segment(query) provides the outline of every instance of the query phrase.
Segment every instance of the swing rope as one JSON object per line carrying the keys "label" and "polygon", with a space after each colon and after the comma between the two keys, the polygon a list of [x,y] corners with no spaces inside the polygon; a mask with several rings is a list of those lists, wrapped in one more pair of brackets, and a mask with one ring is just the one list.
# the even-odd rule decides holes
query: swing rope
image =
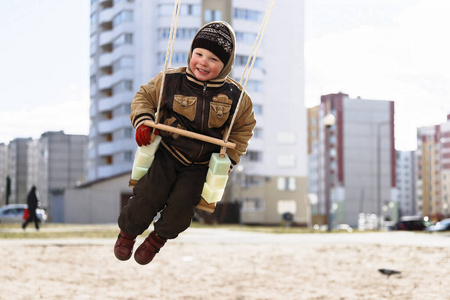
{"label": "swing rope", "polygon": [[[242,81],[245,76],[245,80],[240,96],[234,113],[224,140],[224,142],[228,142],[229,137],[237,115],[243,96],[245,93],[246,87],[252,70],[256,60],[263,37],[265,33],[266,27],[269,20],[270,15],[272,11],[275,0],[271,0],[267,9],[266,13],[255,41],[250,54],[247,60],[246,67],[245,65],[244,71],[239,83],[242,85]],[[222,146],[221,154],[225,154],[226,148]],[[250,67],[247,74],[245,74],[249,65],[250,63]]]}
{"label": "swing rope", "polygon": [[181,5],[181,0],[179,0],[177,6],[177,3],[175,3],[174,7],[174,11],[176,6],[176,14],[175,25],[172,25],[174,21],[173,22],[174,14],[172,17],[171,32],[169,36],[170,36],[172,40],[171,44],[170,55],[168,62],[168,68],[171,68],[171,64],[173,52],[173,49],[176,36],[178,22]]}
{"label": "swing rope", "polygon": [[[181,4],[181,0],[175,0],[173,12],[172,16],[171,25],[169,36],[168,45],[165,58],[164,71],[162,77],[160,92],[158,102],[157,110],[155,114],[155,124],[158,124],[160,119],[159,113],[162,100],[162,97],[165,80],[166,73],[168,68],[170,68],[172,58],[173,50],[177,27],[179,15]],[[151,135],[155,135],[156,128],[154,127]]]}
{"label": "swing rope", "polygon": [[248,58],[244,69],[242,77],[240,79],[239,83],[242,87],[242,82],[243,80],[248,67],[251,60],[252,59],[255,48],[256,42],[261,39],[262,39],[261,34],[264,28],[264,33],[265,31],[265,27],[267,23],[273,7],[274,1],[275,0],[272,0],[270,3],[263,20],[263,22],[259,30],[256,38]]}

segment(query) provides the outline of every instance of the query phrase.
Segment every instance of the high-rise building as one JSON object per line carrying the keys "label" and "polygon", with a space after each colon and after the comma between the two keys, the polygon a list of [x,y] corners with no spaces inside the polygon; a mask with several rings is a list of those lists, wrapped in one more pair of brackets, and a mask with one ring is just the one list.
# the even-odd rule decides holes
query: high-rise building
{"label": "high-rise building", "polygon": [[416,184],[415,186],[416,178],[416,151],[397,151],[397,157],[396,161],[397,165],[396,169],[397,173],[396,180],[397,178],[398,202],[398,207],[399,211],[402,216],[416,216]]}
{"label": "high-rise building", "polygon": [[7,155],[8,145],[4,144],[5,143],[0,143],[0,206],[7,204],[7,198],[8,186],[7,188],[8,182],[8,162]]}
{"label": "high-rise building", "polygon": [[10,204],[19,203],[27,203],[28,186],[27,185],[28,171],[27,167],[28,163],[28,143],[33,139],[29,138],[16,138],[9,143],[8,148],[8,175],[11,180],[11,195],[9,201]]}
{"label": "high-rise building", "polygon": [[[6,184],[6,178],[9,176],[11,185],[11,195],[9,199],[9,204],[18,203],[27,203],[27,195],[33,185],[37,187],[37,191],[40,201],[40,206],[48,210],[51,205],[51,194],[63,190],[68,187],[74,187],[86,181],[86,160],[87,136],[83,135],[66,135],[63,131],[57,132],[44,132],[39,139],[25,138],[17,138],[10,142],[6,149],[0,146],[0,154],[7,153],[7,167],[3,166],[2,159],[0,159],[1,174]],[[2,188],[2,202],[0,204],[6,204],[6,185],[0,185]]]}
{"label": "high-rise building", "polygon": [[34,184],[37,187],[41,202],[41,206],[50,210],[52,193],[60,191],[68,187],[74,187],[86,181],[86,160],[87,136],[83,135],[68,135],[61,131],[56,132],[44,132],[39,139],[28,141],[27,188],[28,192]]}
{"label": "high-rise building", "polygon": [[418,129],[417,171],[417,210],[419,215],[430,218],[433,220],[439,220],[450,215],[450,115],[448,115],[446,123],[432,126],[426,126]]}
{"label": "high-rise building", "polygon": [[[344,223],[357,227],[360,215],[376,215],[381,220],[387,219],[387,212],[382,211],[384,206],[388,206],[397,199],[395,186],[396,186],[394,130],[394,103],[390,101],[366,100],[360,98],[352,99],[347,94],[339,93],[321,96],[321,105],[309,109],[308,116],[308,141],[310,173],[309,192],[317,201],[312,207],[314,223],[332,225]],[[334,116],[335,123],[326,124],[326,117],[330,114]]]}
{"label": "high-rise building", "polygon": [[[297,222],[305,223],[307,167],[306,150],[306,110],[304,106],[304,58],[303,47],[304,25],[304,1],[289,0],[284,3],[275,3],[265,35],[246,89],[253,101],[257,122],[248,152],[232,176],[236,176],[230,182],[240,182],[229,197],[231,201],[237,200],[242,203],[241,217],[243,222],[254,223],[277,223],[281,221],[280,214],[287,212],[294,214]],[[147,82],[159,72],[163,70],[171,24],[174,1],[164,0],[147,1],[131,0],[91,0],[90,93],[91,98],[90,113],[91,122],[88,147],[88,180],[104,178],[130,171],[137,145],[134,140],[134,130],[129,120],[130,104],[139,86]],[[236,61],[231,76],[239,81],[263,20],[270,1],[266,0],[215,1],[211,0],[182,0],[171,67],[185,66],[192,39],[199,28],[208,21],[222,20],[231,24],[236,34]]]}

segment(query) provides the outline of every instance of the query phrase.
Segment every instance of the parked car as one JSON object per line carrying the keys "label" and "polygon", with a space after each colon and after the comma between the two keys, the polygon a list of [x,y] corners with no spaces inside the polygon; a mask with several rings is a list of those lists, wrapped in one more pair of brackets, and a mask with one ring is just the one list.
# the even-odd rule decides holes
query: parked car
{"label": "parked car", "polygon": [[337,226],[336,224],[335,230],[340,231],[342,231],[353,232],[353,228],[350,225],[346,224],[338,224]]}
{"label": "parked car", "polygon": [[[27,207],[27,204],[11,204],[3,206],[0,209],[0,223],[11,223],[24,222],[23,217],[24,211]],[[36,212],[38,219],[38,221],[44,223],[47,219],[47,215],[44,209],[38,208],[37,207]]]}
{"label": "parked car", "polygon": [[406,217],[402,217],[402,219],[394,225],[393,229],[396,230],[419,231],[423,231],[428,227],[428,223],[422,218],[424,217],[412,216],[408,216]]}
{"label": "parked car", "polygon": [[442,220],[438,222],[434,225],[430,226],[425,230],[428,231],[449,231],[450,229],[450,218],[449,218]]}

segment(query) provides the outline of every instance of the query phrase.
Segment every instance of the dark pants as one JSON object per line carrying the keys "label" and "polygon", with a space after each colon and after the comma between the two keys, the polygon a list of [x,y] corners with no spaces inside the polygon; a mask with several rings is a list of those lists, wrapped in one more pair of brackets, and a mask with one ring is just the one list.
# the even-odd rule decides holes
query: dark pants
{"label": "dark pants", "polygon": [[30,222],[34,221],[36,230],[37,229],[39,229],[38,218],[36,214],[36,209],[29,209],[30,216],[27,219],[22,225],[22,228],[25,229]]}
{"label": "dark pants", "polygon": [[133,195],[130,199],[128,204],[122,210],[118,220],[118,224],[121,230],[130,235],[140,235],[148,228],[158,212],[161,212],[160,218],[154,224],[155,231],[162,237],[168,239],[174,239],[182,232],[188,228],[194,215],[194,208],[199,203],[208,168],[206,165],[199,165],[185,166],[176,159],[161,145],[155,155],[155,158],[148,172],[138,182],[133,190]]}

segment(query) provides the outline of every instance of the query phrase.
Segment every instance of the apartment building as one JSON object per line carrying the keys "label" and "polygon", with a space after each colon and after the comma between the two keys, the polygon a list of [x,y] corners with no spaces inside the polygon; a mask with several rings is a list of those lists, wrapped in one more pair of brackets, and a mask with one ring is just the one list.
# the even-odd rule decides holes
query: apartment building
{"label": "apartment building", "polygon": [[[334,225],[344,223],[357,227],[359,214],[374,214],[381,220],[386,219],[387,213],[382,209],[397,201],[396,190],[396,159],[394,139],[394,103],[390,101],[366,100],[359,98],[353,99],[342,93],[321,96],[321,105],[308,109],[308,151],[310,170],[309,189],[308,193],[318,202],[311,205],[313,214],[313,223]],[[331,114],[335,117],[335,124],[325,124],[325,116]]]}
{"label": "apartment building", "polygon": [[[306,224],[305,206],[306,202],[307,161],[306,148],[306,110],[304,106],[304,58],[303,47],[304,25],[304,2],[291,0],[286,3],[275,5],[246,90],[253,100],[257,123],[252,141],[247,154],[228,182],[236,184],[226,195],[225,201],[238,201],[241,205],[241,221],[245,223],[280,223],[282,213],[290,212],[295,215],[295,221]],[[129,122],[130,104],[136,91],[158,73],[163,70],[172,16],[174,1],[164,0],[147,1],[131,0],[91,0],[90,58],[91,96],[90,114],[91,122],[88,147],[88,179],[92,181],[122,174],[131,170],[137,145],[134,140],[134,130]],[[173,49],[172,67],[185,66],[191,41],[197,31],[207,21],[222,20],[232,24],[236,34],[236,60],[231,76],[239,81],[263,20],[269,1],[265,0],[218,1],[208,0],[182,0],[175,43]],[[275,48],[266,45],[280,45]]]}
{"label": "apartment building", "polygon": [[9,204],[20,203],[27,203],[27,195],[33,185],[37,187],[37,191],[40,201],[40,206],[47,209],[51,219],[52,194],[57,193],[66,188],[80,185],[86,181],[86,160],[87,136],[81,135],[66,135],[63,131],[57,132],[44,132],[39,139],[25,138],[16,138],[7,145],[0,145],[0,173],[2,180],[2,184],[0,184],[1,198],[0,206],[6,204],[6,178],[10,177],[10,191]]}
{"label": "apartment building", "polygon": [[417,183],[417,210],[418,214],[433,220],[437,220],[450,216],[450,138],[450,114],[447,118],[447,122],[442,124],[431,126],[422,127],[418,129],[418,149],[416,157],[417,161],[417,175],[416,179]]}
{"label": "apartment building", "polygon": [[29,142],[29,149],[28,178],[27,185],[29,189],[34,184],[38,189],[42,206],[50,210],[52,202],[51,201],[52,193],[58,192],[63,189],[80,185],[86,181],[86,160],[87,136],[83,135],[68,135],[61,131],[56,132],[44,132],[39,139]]}
{"label": "apartment building", "polygon": [[397,181],[398,201],[397,199],[398,205],[399,213],[404,216],[416,216],[416,151],[397,151],[397,156],[396,161],[397,165],[396,169],[397,173],[396,177]]}
{"label": "apartment building", "polygon": [[28,166],[28,143],[33,139],[29,138],[16,138],[9,143],[7,153],[7,165],[7,174],[11,181],[11,194],[9,200],[9,204],[20,203],[26,203],[27,201],[28,187],[27,183],[28,173],[27,164]]}
{"label": "apartment building", "polygon": [[7,154],[8,147],[5,143],[0,143],[0,206],[1,206],[7,203],[7,195],[8,183],[7,183],[10,179],[8,178],[8,174],[7,169],[8,171]]}

